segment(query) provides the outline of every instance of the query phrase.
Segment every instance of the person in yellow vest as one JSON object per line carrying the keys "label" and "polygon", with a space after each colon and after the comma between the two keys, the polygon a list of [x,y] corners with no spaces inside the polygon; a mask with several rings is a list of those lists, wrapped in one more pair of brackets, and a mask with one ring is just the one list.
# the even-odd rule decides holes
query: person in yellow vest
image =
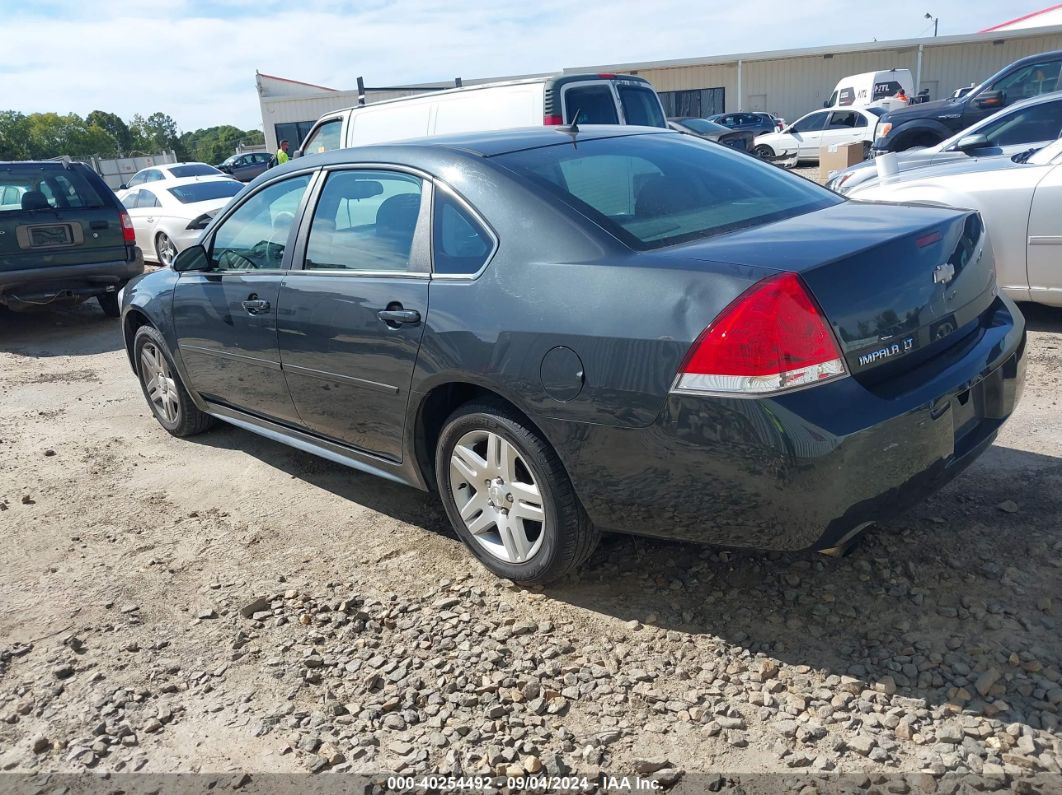
{"label": "person in yellow vest", "polygon": [[289,141],[286,139],[282,139],[279,143],[279,148],[269,163],[269,167],[286,164],[290,159],[287,153],[289,148]]}

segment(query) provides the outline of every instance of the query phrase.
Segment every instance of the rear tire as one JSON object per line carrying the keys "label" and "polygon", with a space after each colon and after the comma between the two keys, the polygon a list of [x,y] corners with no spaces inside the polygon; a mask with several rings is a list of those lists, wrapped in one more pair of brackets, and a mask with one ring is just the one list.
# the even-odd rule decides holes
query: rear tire
{"label": "rear tire", "polygon": [[153,327],[145,325],[137,330],[133,343],[133,359],[142,390],[157,421],[172,435],[182,437],[198,434],[210,428],[215,422],[214,418],[198,409],[181,381],[168,348],[161,334]]}
{"label": "rear tire", "polygon": [[871,142],[864,142],[863,147],[863,159],[864,161],[870,158],[872,145]]}
{"label": "rear tire", "polygon": [[600,533],[592,526],[556,453],[522,418],[505,405],[489,401],[475,401],[457,409],[444,424],[436,451],[435,471],[440,497],[455,531],[477,559],[495,575],[525,584],[544,584],[566,575],[587,560],[599,541]]}
{"label": "rear tire", "polygon": [[114,318],[120,317],[121,311],[117,292],[101,294],[97,296],[97,300],[102,310],[107,317]]}

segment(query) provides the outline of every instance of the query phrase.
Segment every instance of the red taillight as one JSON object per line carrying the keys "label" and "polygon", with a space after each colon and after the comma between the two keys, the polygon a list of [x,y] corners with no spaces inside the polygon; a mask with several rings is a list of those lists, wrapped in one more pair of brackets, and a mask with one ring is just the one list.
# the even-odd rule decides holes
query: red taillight
{"label": "red taillight", "polygon": [[597,77],[601,79],[615,79],[617,74],[612,73],[597,73]]}
{"label": "red taillight", "polygon": [[681,367],[675,387],[676,391],[740,394],[765,394],[817,383],[845,375],[846,369],[840,350],[824,317],[796,274],[784,273],[761,281],[733,301],[699,337]]}
{"label": "red taillight", "polygon": [[123,241],[128,244],[132,244],[135,243],[135,232],[131,218],[128,214],[123,212],[120,217],[120,221],[122,229]]}
{"label": "red taillight", "polygon": [[559,115],[545,115],[543,120],[543,124],[549,126],[563,125],[563,118]]}

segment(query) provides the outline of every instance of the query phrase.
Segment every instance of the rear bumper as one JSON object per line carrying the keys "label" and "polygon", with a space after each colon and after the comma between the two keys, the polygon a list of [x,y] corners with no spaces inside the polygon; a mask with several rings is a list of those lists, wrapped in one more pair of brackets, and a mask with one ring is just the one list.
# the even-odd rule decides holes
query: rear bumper
{"label": "rear bumper", "polygon": [[0,304],[34,303],[65,298],[80,300],[92,296],[116,291],[132,278],[144,272],[144,262],[141,249],[134,247],[132,259],[73,265],[34,268],[11,271],[0,271]]}
{"label": "rear bumper", "polygon": [[969,342],[922,365],[905,393],[885,394],[849,378],[776,398],[740,399],[671,395],[658,422],[644,430],[584,426],[558,447],[591,520],[604,529],[722,545],[777,550],[831,547],[870,521],[883,520],[912,505],[951,480],[989,446],[1019,400],[1024,379],[1024,321],[1012,301],[999,299],[991,323]]}

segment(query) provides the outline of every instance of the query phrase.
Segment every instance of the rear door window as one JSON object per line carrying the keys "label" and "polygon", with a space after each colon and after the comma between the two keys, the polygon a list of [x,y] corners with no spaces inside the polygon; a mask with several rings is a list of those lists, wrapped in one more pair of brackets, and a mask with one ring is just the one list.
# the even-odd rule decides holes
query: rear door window
{"label": "rear door window", "polygon": [[658,98],[655,92],[650,89],[638,86],[625,85],[621,83],[617,87],[625,118],[627,124],[656,127],[666,127],[666,121]]}
{"label": "rear door window", "polygon": [[868,122],[863,115],[854,111],[836,111],[830,114],[828,129],[842,129],[842,130],[866,127]]}
{"label": "rear door window", "polygon": [[577,120],[579,124],[619,124],[619,119],[613,93],[609,84],[603,82],[585,85],[578,85],[567,87],[563,94],[565,106],[565,119],[569,124]]}

